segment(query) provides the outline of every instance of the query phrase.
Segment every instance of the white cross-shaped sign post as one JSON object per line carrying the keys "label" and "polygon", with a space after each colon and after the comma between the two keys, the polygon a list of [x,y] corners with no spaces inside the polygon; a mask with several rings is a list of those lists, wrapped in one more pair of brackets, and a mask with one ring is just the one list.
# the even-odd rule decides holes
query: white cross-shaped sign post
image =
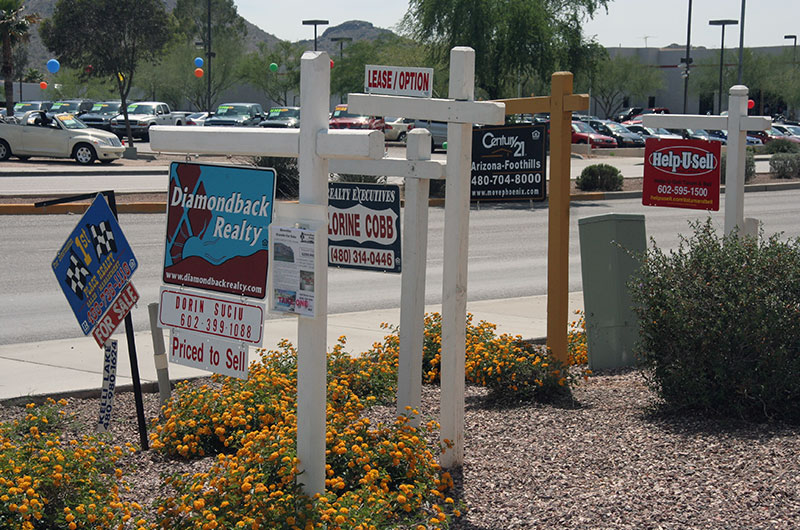
{"label": "white cross-shaped sign post", "polygon": [[[338,158],[361,159],[380,159],[384,153],[384,136],[379,130],[328,130],[330,91],[330,60],[326,52],[305,52],[301,60],[301,98],[302,118],[299,130],[273,130],[257,128],[206,127],[202,128],[172,127],[152,127],[151,144],[154,151],[188,153],[291,157],[298,157],[299,179],[299,208],[327,209],[328,195],[328,160]],[[311,495],[324,492],[325,479],[326,395],[327,266],[316,268],[321,273],[315,278],[316,318],[298,316],[297,452],[304,490]]]}
{"label": "white cross-shaped sign post", "polygon": [[750,130],[768,130],[771,126],[771,117],[747,116],[748,88],[742,85],[736,85],[730,88],[728,116],[652,114],[644,115],[642,119],[643,126],[650,127],[727,130],[727,157],[725,179],[725,197],[724,232],[727,236],[736,229],[742,232],[746,231],[744,216],[744,193],[746,142],[746,132]]}
{"label": "white cross-shaped sign post", "polygon": [[[504,124],[505,108],[501,102],[474,102],[474,49],[467,47],[455,47],[450,52],[449,99],[437,99],[382,95],[348,94],[348,108],[355,113],[370,115],[391,115],[448,122],[447,149],[442,308],[440,437],[448,442],[441,456],[442,467],[451,467],[463,463],[466,318],[468,240],[472,151],[472,124]],[[404,264],[402,287],[397,411],[401,414],[406,413],[406,407],[418,408],[420,403],[425,286],[425,257],[427,245],[427,204],[429,181],[421,179],[437,178],[435,166],[431,173],[422,170],[422,163],[409,161],[419,168],[406,175],[406,194]],[[415,131],[411,131],[407,153],[415,159],[430,158],[429,136],[414,136]],[[366,174],[382,175],[391,174],[389,168],[381,169],[383,162],[336,162],[335,167],[357,174],[369,165],[374,169]]]}

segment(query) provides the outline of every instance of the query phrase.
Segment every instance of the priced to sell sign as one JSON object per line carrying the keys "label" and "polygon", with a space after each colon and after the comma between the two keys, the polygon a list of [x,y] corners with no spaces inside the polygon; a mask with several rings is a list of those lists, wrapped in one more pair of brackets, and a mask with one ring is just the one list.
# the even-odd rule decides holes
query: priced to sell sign
{"label": "priced to sell sign", "polygon": [[172,162],[168,192],[166,245],[163,272],[163,282],[170,284],[263,299],[266,295],[266,286],[268,255],[268,227],[272,218],[276,176],[275,170]]}
{"label": "priced to sell sign", "polygon": [[544,200],[546,196],[546,163],[545,142],[546,130],[544,126],[522,125],[505,126],[479,127],[473,129],[471,185],[471,200],[484,201],[510,199],[523,199]]}
{"label": "priced to sell sign", "polygon": [[652,139],[646,141],[642,204],[648,206],[660,206],[719,211],[720,193],[720,142],[700,140]]}
{"label": "priced to sell sign", "polygon": [[390,185],[373,185],[342,183],[329,183],[328,228],[328,265],[334,266],[401,273],[400,202],[399,187]]}

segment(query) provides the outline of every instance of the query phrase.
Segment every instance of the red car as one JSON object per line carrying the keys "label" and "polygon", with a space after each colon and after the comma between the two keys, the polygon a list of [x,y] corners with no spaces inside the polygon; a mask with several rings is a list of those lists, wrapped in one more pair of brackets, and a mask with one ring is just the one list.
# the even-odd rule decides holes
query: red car
{"label": "red car", "polygon": [[383,132],[385,128],[385,120],[381,117],[367,116],[349,113],[346,104],[336,106],[329,121],[329,128],[334,129],[370,129],[379,130]]}
{"label": "red car", "polygon": [[596,148],[604,147],[605,148],[612,148],[618,146],[617,141],[611,137],[597,133],[590,125],[582,121],[572,121],[572,144],[584,144],[589,143],[591,147]]}

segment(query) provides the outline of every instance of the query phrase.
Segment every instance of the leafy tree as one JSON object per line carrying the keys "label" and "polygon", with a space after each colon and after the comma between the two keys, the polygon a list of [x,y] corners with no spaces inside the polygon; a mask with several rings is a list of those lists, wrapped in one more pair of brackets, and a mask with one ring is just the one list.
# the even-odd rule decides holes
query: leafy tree
{"label": "leafy tree", "polygon": [[[243,39],[247,32],[244,19],[239,16],[233,0],[177,0],[174,12],[184,40],[176,45],[172,59],[180,58],[182,62],[173,66],[179,68],[179,85],[183,87],[185,97],[198,108],[205,108],[212,110],[219,95],[239,81],[240,65],[244,55]],[[211,50],[213,54],[212,58],[205,57],[205,69],[207,77],[202,78],[202,83],[196,81],[193,72],[195,68],[191,60],[201,52],[194,46],[196,42],[206,43],[208,36],[210,7]],[[208,78],[211,84],[209,92]]]}
{"label": "leafy tree", "polygon": [[434,59],[445,63],[453,46],[468,45],[475,49],[476,56],[475,65],[477,81],[490,99],[507,95],[524,80],[548,77],[555,69],[582,66],[579,59],[585,55],[574,50],[583,50],[588,44],[581,36],[580,21],[608,4],[609,0],[410,0],[410,8],[403,21],[404,29],[430,47]]}
{"label": "leafy tree", "polygon": [[[258,51],[248,54],[242,64],[241,71],[242,79],[261,90],[267,98],[279,105],[286,106],[292,103],[289,99],[290,92],[299,93],[300,83],[300,60],[305,49],[301,44],[282,41],[269,48],[265,43],[260,43]],[[273,63],[278,65],[278,71],[272,72],[268,67]]]}
{"label": "leafy tree", "polygon": [[58,0],[52,18],[43,21],[40,31],[44,44],[59,60],[64,66],[77,69],[82,75],[112,78],[116,85],[121,101],[129,141],[133,143],[127,111],[127,100],[138,67],[141,62],[154,60],[160,56],[173,30],[170,16],[166,13],[162,0],[138,0],[134,2],[114,0]]}
{"label": "leafy tree", "polygon": [[4,79],[5,101],[8,116],[13,116],[13,106],[14,56],[13,51],[20,43],[29,40],[29,28],[40,20],[37,14],[26,14],[23,0],[0,0],[0,42],[2,46],[2,74]]}
{"label": "leafy tree", "polygon": [[658,68],[645,65],[637,57],[627,57],[618,55],[612,58],[607,58],[600,62],[593,78],[592,89],[592,95],[605,116],[612,116],[621,108],[625,97],[643,97],[660,89],[663,84],[663,74]]}

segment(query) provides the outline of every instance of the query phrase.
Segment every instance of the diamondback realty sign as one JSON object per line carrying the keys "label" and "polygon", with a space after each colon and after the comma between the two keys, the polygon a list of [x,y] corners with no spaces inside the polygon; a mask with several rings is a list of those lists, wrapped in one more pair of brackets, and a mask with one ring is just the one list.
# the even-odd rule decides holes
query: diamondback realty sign
{"label": "diamondback realty sign", "polygon": [[268,257],[268,227],[272,219],[276,176],[274,170],[172,162],[168,192],[166,244],[163,273],[163,281],[169,284],[258,298],[265,298]]}

